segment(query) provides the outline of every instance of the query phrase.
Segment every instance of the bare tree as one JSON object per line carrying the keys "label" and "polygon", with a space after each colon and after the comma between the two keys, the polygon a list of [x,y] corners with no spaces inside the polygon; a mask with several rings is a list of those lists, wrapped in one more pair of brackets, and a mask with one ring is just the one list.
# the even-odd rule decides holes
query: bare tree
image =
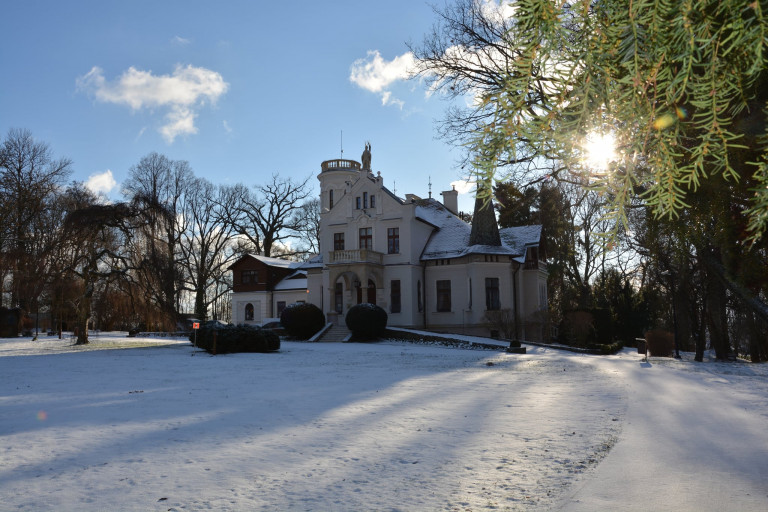
{"label": "bare tree", "polygon": [[320,252],[319,242],[320,218],[320,199],[314,198],[302,204],[300,209],[296,212],[298,228],[296,232],[299,242],[297,249],[304,258],[309,257]]}
{"label": "bare tree", "polygon": [[57,192],[71,173],[71,162],[67,159],[55,159],[48,145],[35,140],[29,130],[11,129],[0,147],[0,254],[2,258],[0,265],[0,278],[4,282],[7,276],[10,284],[9,297],[11,305],[29,311],[40,292],[40,271],[35,267],[50,249],[36,235],[45,230],[41,225],[49,216],[48,212],[53,206]]}
{"label": "bare tree", "polygon": [[226,216],[224,209],[226,190],[216,187],[205,179],[193,179],[188,186],[183,213],[180,217],[181,227],[181,236],[179,247],[181,256],[180,263],[183,269],[184,289],[194,294],[194,312],[196,317],[202,320],[208,319],[208,310],[222,295],[227,293],[227,289],[217,285],[223,282],[234,257],[234,253],[231,249],[232,243],[232,225],[225,222]]}
{"label": "bare tree", "polygon": [[76,313],[75,331],[77,335],[77,344],[89,344],[88,334],[93,308],[93,303],[99,287],[107,280],[127,273],[128,259],[124,253],[125,239],[133,230],[132,220],[139,218],[140,212],[125,203],[109,204],[100,204],[96,196],[80,184],[75,184],[66,192],[69,211],[64,221],[62,242],[64,274],[70,276],[65,280],[80,287],[80,293],[72,296],[73,306]]}
{"label": "bare tree", "polygon": [[146,215],[140,231],[141,237],[134,237],[132,251],[134,259],[132,266],[137,275],[136,281],[144,288],[145,299],[163,312],[162,328],[175,329],[181,280],[178,262],[180,232],[178,220],[183,208],[184,195],[193,175],[188,163],[184,161],[174,161],[163,155],[154,152],[142,158],[138,164],[130,168],[128,181],[124,184],[124,193],[135,206],[143,208]]}
{"label": "bare tree", "polygon": [[[270,183],[255,186],[253,191],[239,184],[227,189],[225,197],[227,210],[227,221],[238,235],[248,242],[250,251],[270,257],[278,245],[283,244],[293,237],[301,228],[303,220],[296,214],[302,209],[302,202],[310,195],[309,178],[299,183],[289,178],[282,178],[274,174]],[[288,250],[282,253],[287,256],[296,255],[299,251]]]}
{"label": "bare tree", "polygon": [[[485,157],[488,150],[477,145],[478,133],[488,126],[494,126],[499,120],[497,102],[500,94],[506,94],[519,104],[531,109],[548,110],[551,102],[547,91],[555,77],[548,76],[546,68],[532,67],[527,70],[528,89],[514,94],[504,91],[520,57],[519,46],[510,37],[513,20],[507,11],[510,6],[504,2],[484,2],[476,0],[457,0],[440,8],[433,8],[437,21],[420,45],[408,45],[416,58],[414,77],[424,81],[429,89],[438,92],[452,101],[437,129],[440,136],[465,151],[463,166],[472,165],[482,181],[493,184],[491,172],[474,165]],[[551,173],[552,161],[546,161],[547,148],[533,144],[510,128],[506,136],[495,142],[496,154],[492,155],[497,166],[514,168],[514,175],[509,177],[519,185],[529,185],[541,179],[543,174]],[[551,168],[544,173],[542,164]]]}

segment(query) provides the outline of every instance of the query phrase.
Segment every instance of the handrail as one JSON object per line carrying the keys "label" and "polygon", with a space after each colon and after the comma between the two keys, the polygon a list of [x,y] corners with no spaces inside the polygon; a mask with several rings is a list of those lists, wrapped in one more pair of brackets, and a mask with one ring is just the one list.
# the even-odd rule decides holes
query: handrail
{"label": "handrail", "polygon": [[343,159],[335,159],[322,162],[321,167],[321,172],[332,170],[361,170],[361,165],[358,161]]}
{"label": "handrail", "polygon": [[329,264],[352,263],[359,263],[357,262],[382,264],[383,253],[378,252],[367,249],[354,249],[352,250],[339,250],[330,252],[328,262]]}

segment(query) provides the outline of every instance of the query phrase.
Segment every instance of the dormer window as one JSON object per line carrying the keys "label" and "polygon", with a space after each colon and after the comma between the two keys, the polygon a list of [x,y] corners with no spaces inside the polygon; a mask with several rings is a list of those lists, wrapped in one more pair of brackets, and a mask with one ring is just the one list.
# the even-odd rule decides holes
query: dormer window
{"label": "dormer window", "polygon": [[364,209],[368,208],[368,194],[367,192],[363,192],[363,207]]}
{"label": "dormer window", "polygon": [[370,197],[370,206],[371,208],[375,208],[376,207],[375,202],[375,195],[372,194]]}
{"label": "dormer window", "polygon": [[356,197],[356,209],[361,209],[362,205],[362,201],[360,196]]}

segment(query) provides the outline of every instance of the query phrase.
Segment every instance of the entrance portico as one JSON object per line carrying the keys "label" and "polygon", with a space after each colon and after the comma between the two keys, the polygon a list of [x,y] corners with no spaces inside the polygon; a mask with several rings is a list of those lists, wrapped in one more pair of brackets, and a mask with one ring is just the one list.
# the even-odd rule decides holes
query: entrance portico
{"label": "entrance portico", "polygon": [[361,249],[357,250],[343,250],[330,252],[327,265],[329,278],[329,293],[333,310],[338,314],[343,316],[349,308],[356,304],[367,302],[375,304],[382,302],[383,298],[383,275],[382,254],[368,249]]}

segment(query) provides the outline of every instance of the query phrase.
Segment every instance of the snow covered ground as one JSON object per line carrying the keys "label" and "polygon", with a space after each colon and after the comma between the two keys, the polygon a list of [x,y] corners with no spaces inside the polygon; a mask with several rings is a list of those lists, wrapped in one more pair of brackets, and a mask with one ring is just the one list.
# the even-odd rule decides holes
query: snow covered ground
{"label": "snow covered ground", "polygon": [[611,357],[588,356],[529,346],[527,355],[395,342],[360,344],[284,342],[279,353],[211,355],[195,350],[186,340],[129,338],[121,334],[100,334],[86,348],[53,338],[0,340],[0,510],[525,510],[767,510],[768,498],[768,366],[652,359],[648,364],[630,350]]}

